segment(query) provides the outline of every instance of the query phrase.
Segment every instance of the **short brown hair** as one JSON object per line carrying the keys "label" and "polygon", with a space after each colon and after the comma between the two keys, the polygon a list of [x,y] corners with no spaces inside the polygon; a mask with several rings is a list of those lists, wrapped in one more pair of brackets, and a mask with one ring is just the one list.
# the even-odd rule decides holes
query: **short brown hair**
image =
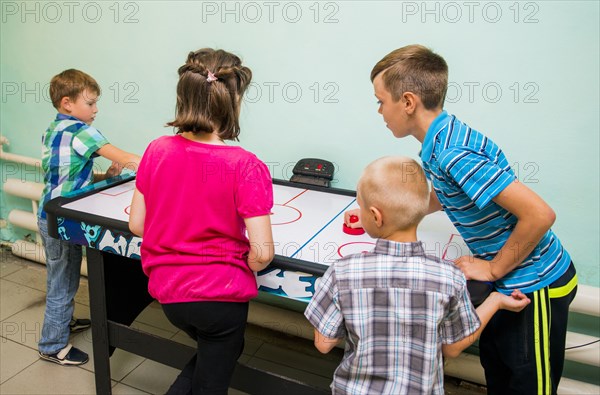
{"label": "short brown hair", "polygon": [[375,160],[366,167],[358,183],[358,193],[366,206],[374,206],[384,213],[394,228],[404,230],[413,226],[417,226],[427,213],[429,206],[429,185],[423,169],[415,160],[405,157],[395,157],[389,156]]}
{"label": "short brown hair", "polygon": [[[166,125],[178,128],[177,132],[210,133],[217,131],[220,138],[226,140],[237,140],[240,132],[239,119],[240,108],[242,97],[252,78],[252,71],[247,67],[243,66],[239,57],[223,50],[216,50],[208,48],[189,53],[186,63],[178,69],[179,81],[177,87],[177,96],[176,115],[175,120]],[[217,79],[213,81],[209,73]]]}
{"label": "short brown hair", "polygon": [[448,66],[443,58],[426,47],[419,45],[409,45],[393,51],[387,55],[376,64],[372,70],[370,78],[372,82],[379,73],[384,72],[382,76],[385,87],[391,93],[393,101],[398,101],[404,92],[410,91],[418,95],[426,109],[431,110],[443,107],[448,85]]}
{"label": "short brown hair", "polygon": [[74,101],[77,100],[78,96],[86,90],[88,90],[99,96],[101,93],[100,87],[94,78],[82,71],[74,69],[68,69],[55,76],[51,79],[49,91],[53,106],[57,109],[59,109],[62,98],[67,97]]}

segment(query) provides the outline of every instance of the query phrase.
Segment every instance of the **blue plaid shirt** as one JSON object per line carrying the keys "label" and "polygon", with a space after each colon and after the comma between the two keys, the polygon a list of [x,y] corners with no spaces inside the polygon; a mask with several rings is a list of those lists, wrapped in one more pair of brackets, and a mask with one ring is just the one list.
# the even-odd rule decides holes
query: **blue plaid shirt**
{"label": "blue plaid shirt", "polygon": [[344,357],[334,374],[332,394],[444,394],[442,344],[454,343],[474,333],[480,327],[480,321],[470,301],[464,276],[453,263],[426,255],[422,243],[400,243],[379,239],[372,252],[351,255],[332,264],[321,279],[315,293],[304,314],[311,324],[327,338],[345,338],[346,342]]}
{"label": "blue plaid shirt", "polygon": [[109,142],[98,130],[76,118],[64,114],[58,113],[55,120],[51,123],[42,138],[42,167],[45,185],[37,214],[42,218],[47,217],[43,207],[49,200],[86,186],[93,181],[93,158],[97,156],[96,151]]}

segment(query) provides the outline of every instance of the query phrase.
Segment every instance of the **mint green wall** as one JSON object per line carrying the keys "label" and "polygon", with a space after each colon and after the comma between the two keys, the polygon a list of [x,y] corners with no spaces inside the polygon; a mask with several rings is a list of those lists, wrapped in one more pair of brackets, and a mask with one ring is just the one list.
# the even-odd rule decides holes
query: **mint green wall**
{"label": "mint green wall", "polygon": [[[38,157],[40,135],[55,114],[46,94],[49,78],[66,68],[79,68],[93,75],[104,89],[95,126],[116,146],[141,154],[150,140],[173,131],[162,126],[173,116],[177,70],[189,51],[204,47],[219,47],[239,54],[255,74],[243,110],[241,144],[256,153],[271,166],[275,178],[289,178],[292,164],[302,157],[324,157],[338,166],[336,187],[353,188],[363,166],[379,156],[398,153],[416,158],[420,147],[415,140],[394,140],[379,116],[368,75],[373,65],[390,50],[412,43],[421,43],[444,55],[450,66],[450,86],[446,108],[499,143],[524,182],[547,200],[559,215],[554,228],[575,259],[582,283],[599,287],[599,44],[599,3],[594,1],[482,2],[394,2],[390,1],[284,2],[193,2],[189,1],[79,2],[1,1],[1,80],[2,86],[0,132],[10,140],[9,152]],[[10,208],[25,204],[2,195],[2,218]],[[2,233],[3,238],[15,237],[11,229]],[[7,164],[2,163],[5,179]]]}

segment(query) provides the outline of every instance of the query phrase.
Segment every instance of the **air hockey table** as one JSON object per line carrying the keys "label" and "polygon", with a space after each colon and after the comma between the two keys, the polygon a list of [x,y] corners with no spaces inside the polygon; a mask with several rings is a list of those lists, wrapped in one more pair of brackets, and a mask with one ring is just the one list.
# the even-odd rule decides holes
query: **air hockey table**
{"label": "air hockey table", "polygon": [[[173,367],[181,369],[195,353],[194,348],[129,327],[134,320],[154,300],[147,292],[148,281],[139,262],[142,239],[132,234],[128,228],[129,211],[135,184],[134,174],[97,183],[69,195],[51,200],[45,207],[50,236],[86,247],[96,386],[97,394],[111,394],[111,387],[109,358],[116,347]],[[344,211],[358,207],[354,191],[334,188],[327,188],[274,180],[274,205],[271,218],[276,256],[268,268],[256,274],[258,289],[263,293],[307,303],[314,293],[316,284],[332,262],[349,254],[370,250],[376,242],[367,235],[349,235],[342,231]],[[444,214],[440,212],[426,217],[419,228],[419,239],[423,241],[427,254],[450,260],[469,254],[469,248]],[[237,363],[231,387],[251,393],[276,393],[299,394],[322,393],[318,388]]]}

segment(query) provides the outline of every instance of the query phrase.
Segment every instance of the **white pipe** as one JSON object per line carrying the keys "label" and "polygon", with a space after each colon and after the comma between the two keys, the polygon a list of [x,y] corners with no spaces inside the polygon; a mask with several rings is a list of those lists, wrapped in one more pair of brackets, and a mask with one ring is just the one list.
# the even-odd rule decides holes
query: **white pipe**
{"label": "white pipe", "polygon": [[0,159],[7,161],[18,163],[21,163],[35,167],[41,168],[41,160],[28,157],[4,152],[0,147]]}
{"label": "white pipe", "polygon": [[[24,240],[16,240],[12,245],[11,249],[13,254],[20,257],[36,262],[46,265],[45,251],[41,244],[29,242]],[[86,257],[83,257],[82,262],[81,270],[81,274],[87,277],[87,262]]]}
{"label": "white pipe", "polygon": [[479,357],[475,355],[464,353],[455,358],[446,358],[444,361],[444,373],[449,376],[458,378],[483,385],[485,384],[484,370],[480,363]]}
{"label": "white pipe", "polygon": [[570,306],[570,311],[593,316],[600,317],[600,289],[595,287],[579,284],[577,290],[577,294]]}
{"label": "white pipe", "polygon": [[250,301],[248,318],[248,322],[255,325],[291,335],[307,339],[312,341],[314,339],[313,328],[312,326],[301,313],[265,304],[258,302]]}
{"label": "white pipe", "polygon": [[596,385],[574,380],[567,378],[562,378],[559,385],[558,392],[559,395],[596,395],[600,394],[600,387]]}
{"label": "white pipe", "polygon": [[600,367],[600,343],[596,342],[600,339],[597,337],[589,336],[572,332],[567,332],[566,344],[566,348],[575,347],[586,344],[590,345],[569,349],[566,350],[565,360],[566,359],[588,365]]}
{"label": "white pipe", "polygon": [[34,213],[18,209],[10,210],[8,217],[8,221],[12,224],[18,227],[37,232],[39,231],[37,224],[37,217]]}
{"label": "white pipe", "polygon": [[0,159],[17,163],[20,163],[32,166],[41,168],[41,160],[35,158],[9,153],[3,151],[3,145],[9,145],[9,142],[7,138],[3,136],[0,136]]}
{"label": "white pipe", "polygon": [[[485,380],[484,371],[477,356],[469,354],[463,353],[456,358],[446,359],[444,365],[444,371],[446,375],[482,385],[486,385]],[[571,394],[584,395],[596,395],[600,394],[600,387],[595,385],[566,378],[562,378],[559,385],[558,394],[563,395]]]}
{"label": "white pipe", "polygon": [[41,245],[23,240],[18,240],[13,243],[11,248],[13,255],[36,262],[44,264],[46,263],[45,252]]}
{"label": "white pipe", "polygon": [[14,178],[10,178],[5,181],[4,188],[5,192],[11,195],[29,199],[33,201],[39,201],[41,197],[44,188],[44,184],[16,179]]}

